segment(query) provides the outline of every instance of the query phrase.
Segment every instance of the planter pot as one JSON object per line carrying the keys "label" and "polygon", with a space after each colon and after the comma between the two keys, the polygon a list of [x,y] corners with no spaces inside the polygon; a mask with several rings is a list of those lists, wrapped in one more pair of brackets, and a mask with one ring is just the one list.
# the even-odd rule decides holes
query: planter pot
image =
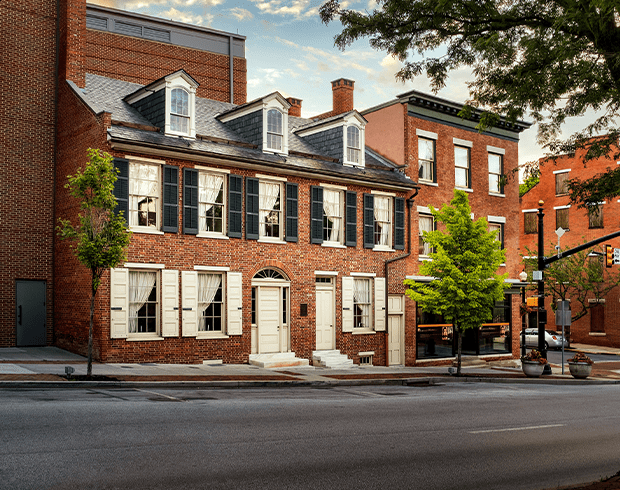
{"label": "planter pot", "polygon": [[542,375],[545,365],[536,361],[522,361],[522,367],[524,374],[529,377],[538,377]]}
{"label": "planter pot", "polygon": [[592,369],[592,364],[584,362],[568,362],[570,372],[573,377],[577,379],[584,379],[588,377],[591,373]]}

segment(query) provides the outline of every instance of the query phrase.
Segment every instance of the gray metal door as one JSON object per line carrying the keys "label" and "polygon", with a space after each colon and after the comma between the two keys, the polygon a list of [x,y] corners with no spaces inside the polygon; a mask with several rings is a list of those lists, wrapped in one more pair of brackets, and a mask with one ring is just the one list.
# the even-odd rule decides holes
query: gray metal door
{"label": "gray metal door", "polygon": [[45,281],[16,281],[16,346],[46,346],[46,285]]}

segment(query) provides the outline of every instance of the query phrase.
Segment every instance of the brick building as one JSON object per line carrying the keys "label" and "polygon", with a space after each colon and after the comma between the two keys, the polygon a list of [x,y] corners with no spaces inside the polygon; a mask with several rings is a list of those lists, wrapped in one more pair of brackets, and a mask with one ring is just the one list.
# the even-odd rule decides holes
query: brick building
{"label": "brick building", "polygon": [[[559,242],[555,232],[560,226],[566,231],[559,240],[562,248],[573,247],[609,234],[618,230],[618,216],[620,205],[617,200],[608,200],[598,205],[598,213],[593,213],[570,204],[567,185],[568,180],[586,180],[615,167],[619,163],[609,157],[602,157],[583,163],[583,150],[578,152],[573,156],[562,156],[556,160],[545,161],[540,167],[540,182],[521,197],[521,209],[520,226],[521,234],[520,245],[523,255],[529,255],[526,248],[537,253],[538,224],[537,216],[539,201],[543,200],[545,253]],[[572,342],[615,347],[620,347],[620,291],[615,287],[603,298],[598,300],[593,297],[588,300],[590,304],[589,312],[570,326],[570,338]],[[546,308],[548,312],[548,325],[551,330],[555,330],[555,318],[550,303],[551,299],[546,297]],[[605,243],[620,249],[620,239],[615,238]],[[589,259],[602,265],[603,257],[594,255]],[[572,309],[581,308],[578,303],[573,302]],[[615,153],[618,149],[612,149],[611,154]]]}
{"label": "brick building", "polygon": [[[501,177],[515,169],[518,163],[518,149],[519,133],[529,127],[529,123],[519,122],[513,125],[502,119],[497,127],[481,133],[475,128],[480,114],[475,112],[473,119],[465,120],[457,115],[463,105],[415,91],[411,91],[380,105],[361,112],[368,121],[366,132],[366,144],[383,156],[403,166],[406,174],[417,181],[420,187],[412,220],[412,228],[419,232],[418,245],[407,262],[407,278],[428,282],[431,278],[419,277],[418,268],[421,261],[427,260],[428,246],[424,244],[421,233],[435,227],[428,205],[438,208],[452,199],[454,188],[461,189],[468,193],[474,219],[482,217],[487,219],[490,229],[499,230],[499,236],[506,253],[506,263],[500,267],[499,273],[508,272],[508,280],[514,285],[506,291],[505,301],[498,303],[494,309],[492,322],[466,335],[463,344],[463,354],[497,356],[518,355],[520,322],[518,275],[520,271],[518,207],[518,184],[512,180],[503,186]],[[409,301],[407,305],[405,337],[406,363],[434,362],[455,356],[456,343],[451,325],[445,324],[442,318],[417,311],[414,303]]]}

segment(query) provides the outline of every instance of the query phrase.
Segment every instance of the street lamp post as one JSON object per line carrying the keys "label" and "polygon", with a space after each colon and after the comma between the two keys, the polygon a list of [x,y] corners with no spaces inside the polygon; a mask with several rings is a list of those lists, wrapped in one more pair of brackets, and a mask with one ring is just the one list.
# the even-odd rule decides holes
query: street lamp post
{"label": "street lamp post", "polygon": [[[521,355],[522,357],[526,355],[526,343],[525,332],[527,325],[527,309],[522,316],[522,323],[521,325],[522,329],[521,334]],[[521,301],[524,306],[526,302],[526,296],[525,285],[521,285]],[[524,269],[519,275],[520,283],[525,283],[528,276]]]}
{"label": "street lamp post", "polygon": [[[538,349],[542,356],[547,360],[547,351],[545,347],[545,331],[547,320],[547,312],[545,309],[545,302],[544,271],[545,267],[544,254],[544,243],[543,206],[544,202],[540,199],[538,211],[538,270],[540,275],[538,278]],[[552,374],[550,366],[546,362],[544,369],[543,374]]]}

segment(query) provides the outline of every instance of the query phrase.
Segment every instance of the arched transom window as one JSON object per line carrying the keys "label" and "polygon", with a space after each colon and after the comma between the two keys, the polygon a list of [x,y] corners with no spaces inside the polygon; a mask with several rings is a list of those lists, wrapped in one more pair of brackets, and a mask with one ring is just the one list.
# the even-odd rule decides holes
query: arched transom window
{"label": "arched transom window", "polygon": [[351,163],[360,163],[360,131],[357,127],[353,126],[349,126],[347,129],[347,161]]}
{"label": "arched transom window", "polygon": [[287,281],[288,279],[284,274],[276,269],[271,268],[267,268],[257,272],[253,279],[264,279],[283,280]]}
{"label": "arched transom window", "polygon": [[176,88],[171,91],[170,129],[173,131],[188,134],[189,132],[189,122],[190,118],[189,113],[189,96],[188,92],[180,88]]}

